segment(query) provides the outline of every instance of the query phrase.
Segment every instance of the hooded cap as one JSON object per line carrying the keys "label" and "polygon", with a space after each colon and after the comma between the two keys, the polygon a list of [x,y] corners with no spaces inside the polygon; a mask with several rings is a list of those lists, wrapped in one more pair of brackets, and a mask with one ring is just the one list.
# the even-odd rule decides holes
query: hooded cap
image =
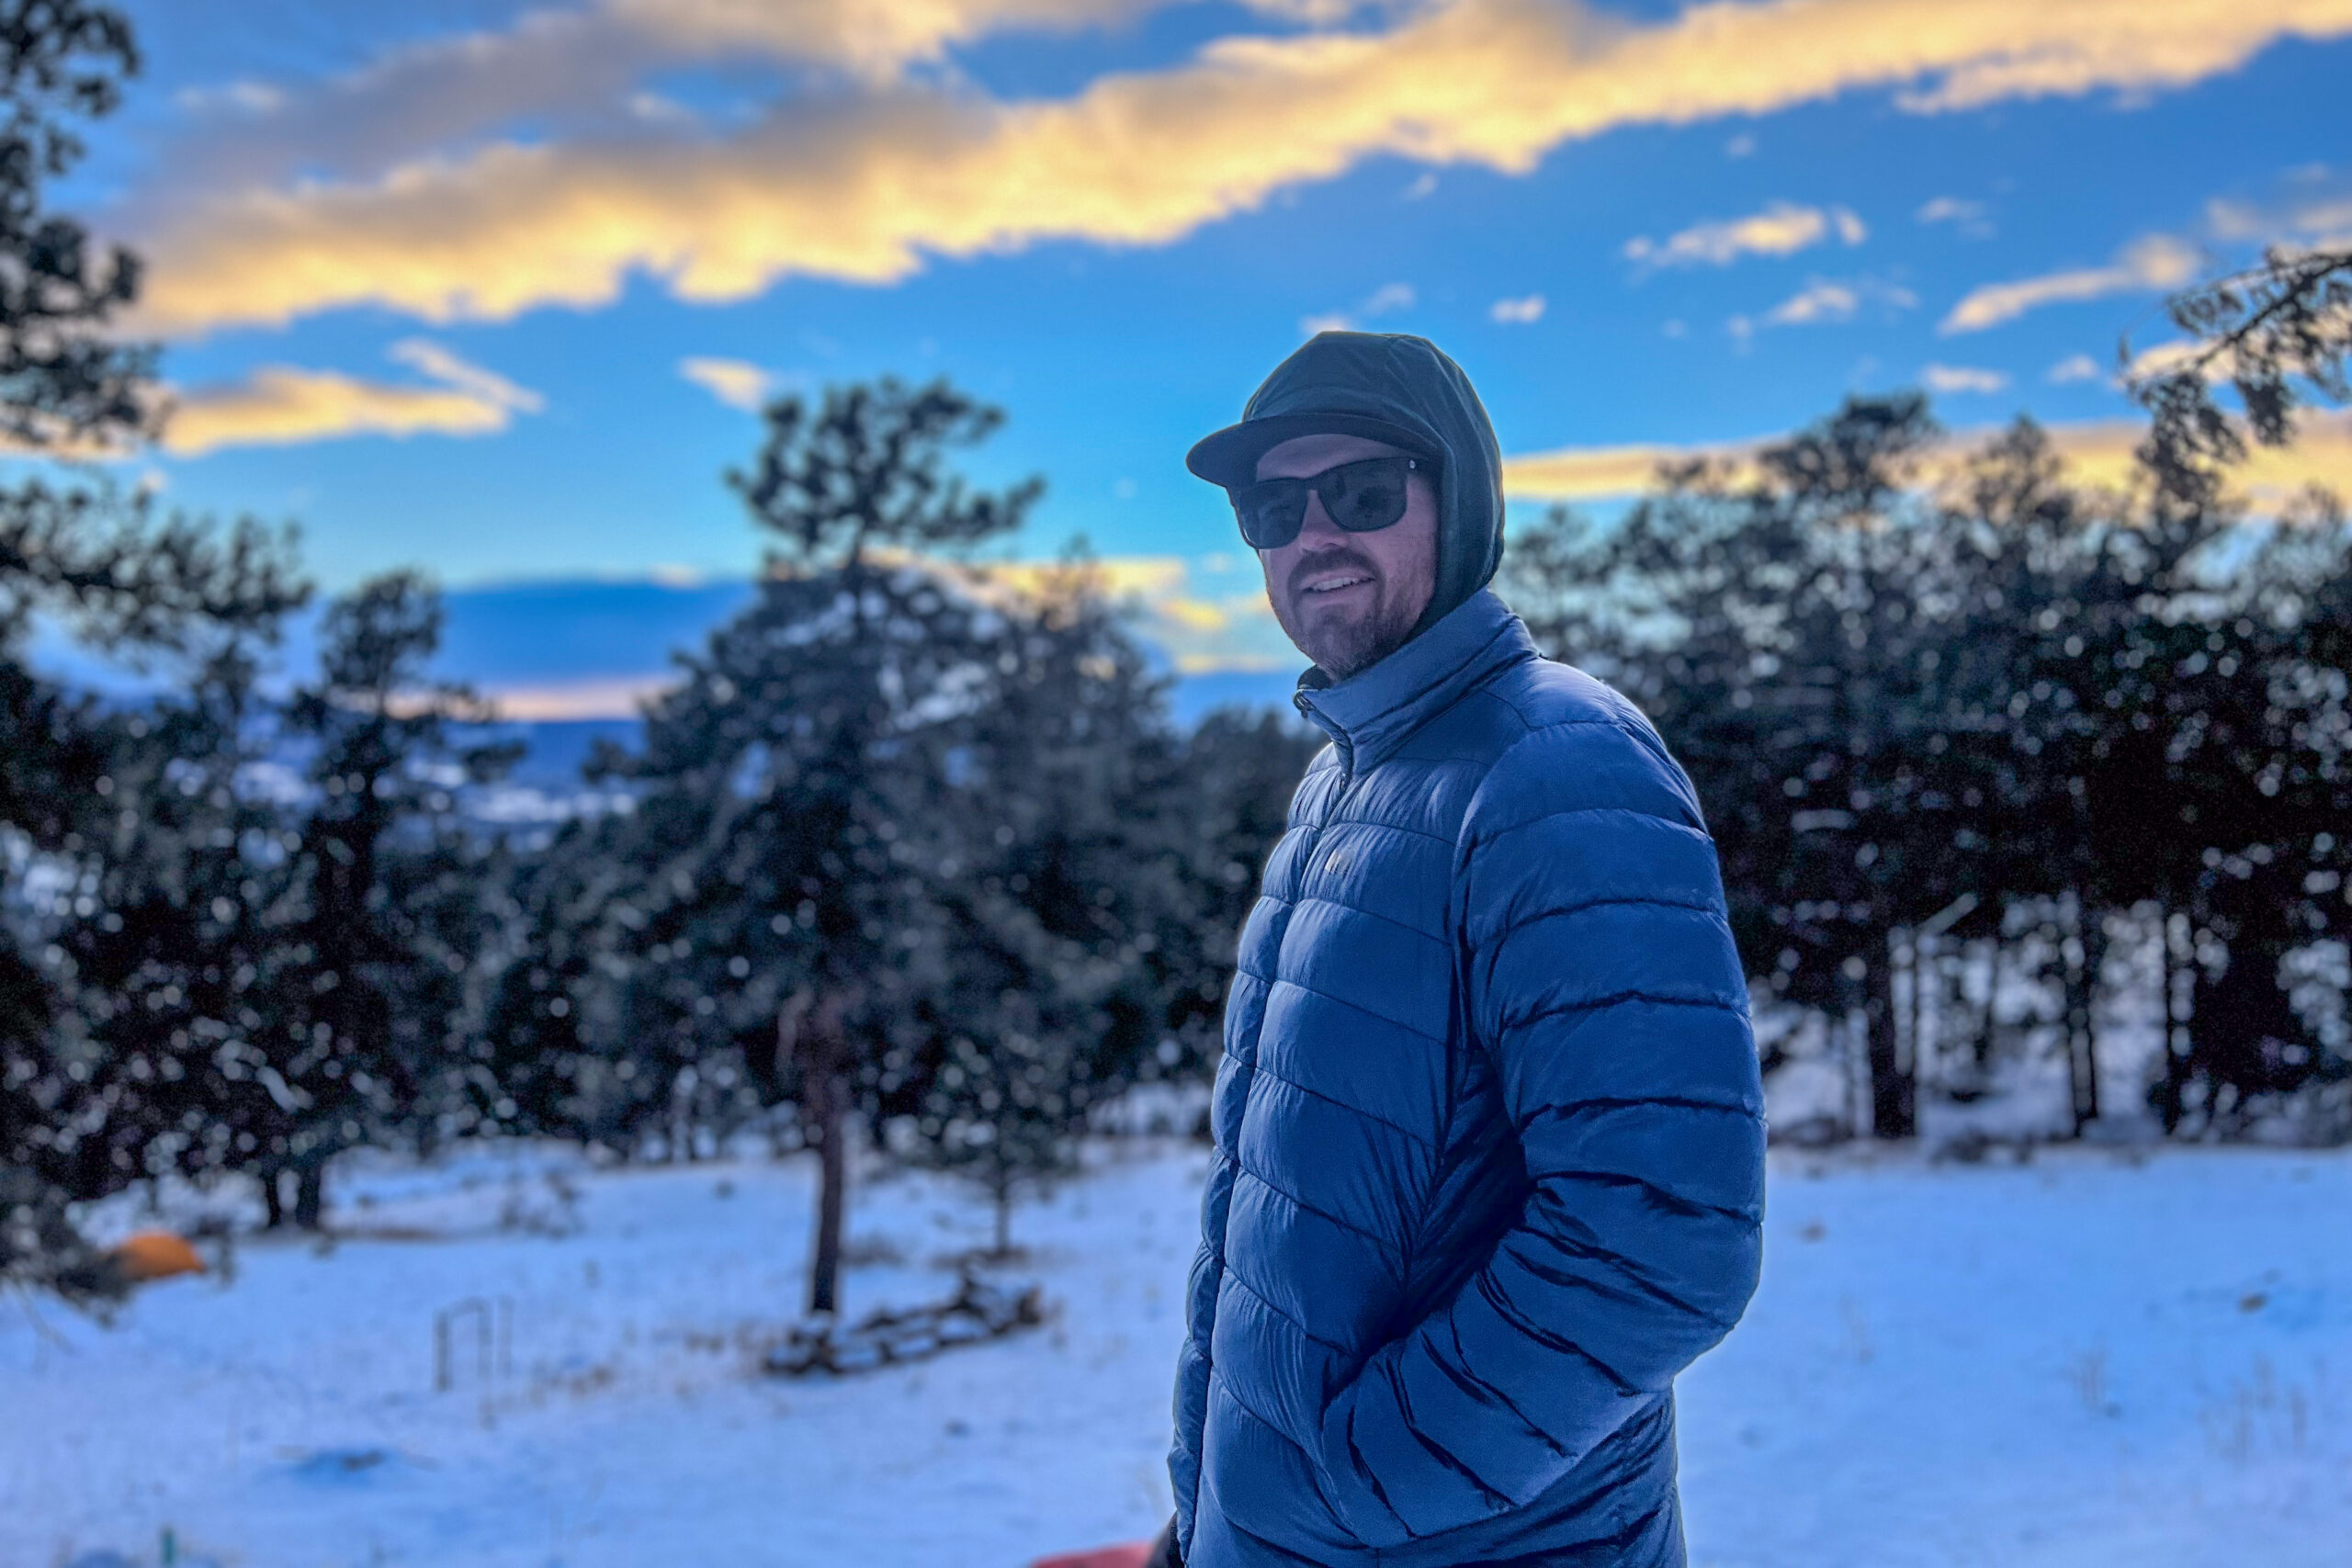
{"label": "hooded cap", "polygon": [[1272,447],[1303,434],[1359,434],[1438,460],[1437,576],[1430,603],[1412,630],[1416,636],[1486,586],[1500,563],[1504,515],[1498,445],[1486,412],[1462,368],[1428,340],[1412,335],[1327,332],[1315,336],[1275,368],[1245,405],[1242,422],[1204,437],[1187,454],[1187,468],[1198,477],[1228,488],[1254,482],[1258,459]]}

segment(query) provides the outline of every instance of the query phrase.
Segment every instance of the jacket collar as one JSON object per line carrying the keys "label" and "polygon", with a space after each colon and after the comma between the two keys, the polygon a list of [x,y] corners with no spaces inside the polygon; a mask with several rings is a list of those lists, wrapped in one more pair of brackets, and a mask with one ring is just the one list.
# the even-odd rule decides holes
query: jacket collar
{"label": "jacket collar", "polygon": [[1303,674],[1293,701],[1299,710],[1329,735],[1351,775],[1371,769],[1392,754],[1411,734],[1504,666],[1539,655],[1521,621],[1490,590],[1482,589],[1386,658],[1342,682],[1331,682],[1317,667]]}

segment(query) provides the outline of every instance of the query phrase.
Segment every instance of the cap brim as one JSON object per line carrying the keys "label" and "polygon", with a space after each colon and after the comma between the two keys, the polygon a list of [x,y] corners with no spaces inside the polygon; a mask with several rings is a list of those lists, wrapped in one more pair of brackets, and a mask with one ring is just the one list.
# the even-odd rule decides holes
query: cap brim
{"label": "cap brim", "polygon": [[1424,436],[1408,427],[1373,416],[1333,412],[1295,413],[1248,420],[1216,432],[1195,444],[1187,454],[1186,466],[1196,477],[1228,489],[1255,482],[1258,461],[1272,447],[1300,436],[1330,434],[1356,435],[1377,440],[1423,457],[1434,457]]}

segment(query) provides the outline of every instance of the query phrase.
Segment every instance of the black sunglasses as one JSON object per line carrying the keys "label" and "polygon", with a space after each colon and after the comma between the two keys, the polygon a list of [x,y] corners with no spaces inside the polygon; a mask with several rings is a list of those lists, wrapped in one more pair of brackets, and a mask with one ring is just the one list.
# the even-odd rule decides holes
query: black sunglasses
{"label": "black sunglasses", "polygon": [[1340,528],[1351,533],[1373,532],[1391,526],[1403,516],[1408,502],[1408,474],[1416,471],[1428,472],[1432,465],[1426,459],[1398,456],[1369,458],[1340,464],[1308,478],[1277,478],[1227,489],[1244,540],[1256,549],[1276,549],[1294,542],[1304,525],[1309,492],[1320,496],[1326,513]]}

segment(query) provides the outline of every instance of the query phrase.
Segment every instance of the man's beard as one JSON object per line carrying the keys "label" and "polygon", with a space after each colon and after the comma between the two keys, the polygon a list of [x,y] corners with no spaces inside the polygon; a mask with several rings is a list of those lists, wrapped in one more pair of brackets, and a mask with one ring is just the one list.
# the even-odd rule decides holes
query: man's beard
{"label": "man's beard", "polygon": [[1396,585],[1362,556],[1344,551],[1300,561],[1291,573],[1293,583],[1306,576],[1340,569],[1356,570],[1371,580],[1374,602],[1362,613],[1354,615],[1326,615],[1292,620],[1293,610],[1311,607],[1313,596],[1289,588],[1277,617],[1291,638],[1332,681],[1342,681],[1389,656],[1409,638],[1412,619]]}

